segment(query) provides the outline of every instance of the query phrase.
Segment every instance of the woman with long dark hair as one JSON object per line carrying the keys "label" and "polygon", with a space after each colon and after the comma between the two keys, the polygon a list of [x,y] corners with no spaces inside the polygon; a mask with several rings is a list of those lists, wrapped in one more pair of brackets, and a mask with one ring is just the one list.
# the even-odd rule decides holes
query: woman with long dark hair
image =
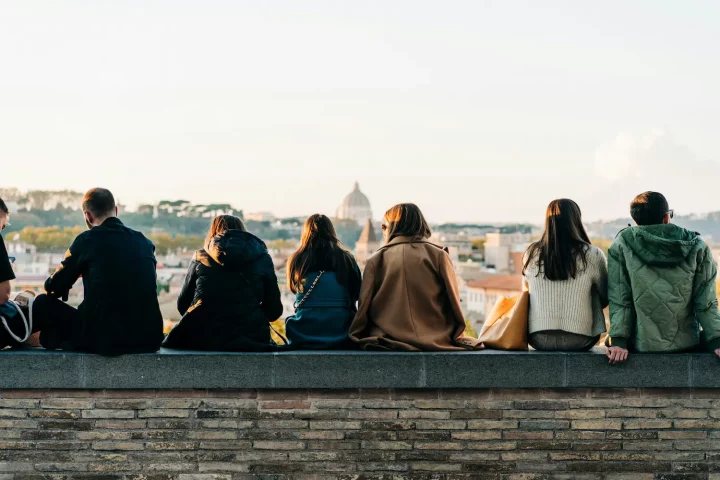
{"label": "woman with long dark hair", "polygon": [[269,323],[278,319],[283,312],[277,278],[272,260],[263,241],[248,232],[240,218],[228,215],[220,215],[213,220],[205,242],[204,248],[195,252],[177,303],[182,319],[168,335],[162,346],[169,348],[224,351],[267,351],[277,347],[271,340]]}
{"label": "woman with long dark hair", "polygon": [[296,313],[286,319],[286,333],[290,348],[321,349],[350,347],[348,333],[350,324],[355,314],[360,287],[361,275],[355,259],[339,240],[331,220],[326,215],[314,214],[307,219],[304,225],[299,248],[290,258],[287,265],[287,286],[296,296]]}
{"label": "woman with long dark hair", "polygon": [[363,348],[401,351],[462,350],[482,348],[482,344],[476,339],[464,336],[465,322],[460,303],[455,273],[447,250],[428,241],[431,231],[420,209],[415,204],[399,204],[387,211],[384,218],[383,230],[386,243],[368,261],[364,272],[358,310],[351,328],[351,338]]}
{"label": "woman with long dark hair", "polygon": [[608,304],[608,284],[607,261],[602,251],[592,245],[583,225],[580,208],[573,200],[559,199],[551,202],[547,208],[545,230],[541,239],[530,246],[526,253],[523,272],[524,281],[530,292],[529,343],[537,350],[584,351],[593,347],[606,329],[603,310]]}

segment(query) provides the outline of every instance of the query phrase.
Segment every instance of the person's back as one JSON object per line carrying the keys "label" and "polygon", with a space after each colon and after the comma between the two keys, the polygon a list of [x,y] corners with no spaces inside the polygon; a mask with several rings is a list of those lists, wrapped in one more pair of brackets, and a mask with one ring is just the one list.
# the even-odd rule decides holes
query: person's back
{"label": "person's back", "polygon": [[354,257],[342,247],[331,221],[326,215],[314,214],[307,219],[304,225],[299,248],[288,261],[287,268],[288,289],[296,294],[295,307],[295,314],[286,318],[285,329],[290,348],[317,349],[346,348],[352,346],[348,335],[351,322],[357,310],[356,305],[360,289],[361,275]]}
{"label": "person's back", "polygon": [[637,197],[633,204],[633,217],[639,225],[622,230],[609,250],[609,290],[611,321],[610,335],[612,346],[642,352],[680,352],[695,349],[701,343],[700,326],[704,329],[705,348],[712,350],[720,349],[720,319],[716,291],[716,266],[709,248],[698,234],[669,223],[672,213],[662,195],[650,192]]}
{"label": "person's back", "polygon": [[169,348],[226,351],[257,351],[270,350],[275,346],[271,339],[269,323],[278,319],[282,313],[279,290],[273,264],[264,242],[246,231],[239,219],[235,219],[242,228],[223,229],[219,233],[211,232],[205,248],[196,252],[188,269],[188,273],[178,300],[178,310],[184,316],[168,335],[162,346]]}
{"label": "person's back", "polygon": [[[127,227],[113,214],[106,215],[109,208],[115,209],[113,196],[105,189],[92,189],[85,197],[83,210],[93,220],[88,220],[89,230],[80,234],[74,241],[61,265],[44,285],[48,295],[38,296],[33,307],[43,325],[40,342],[47,348],[67,348],[109,355],[157,351],[163,338],[163,322],[157,298],[156,275],[156,263],[153,244],[141,233]],[[80,276],[83,282],[84,298],[77,311],[56,299],[65,296]],[[97,213],[93,218],[91,211]]]}
{"label": "person's back", "polygon": [[[387,212],[385,231],[389,241],[368,260],[363,279],[358,310],[351,328],[351,338],[363,348],[378,348],[400,350],[462,350],[481,347],[480,341],[462,336],[465,329],[464,317],[460,305],[455,274],[448,253],[442,248],[427,241],[430,231],[420,213],[414,205],[402,204]],[[402,218],[410,214],[410,220]]]}

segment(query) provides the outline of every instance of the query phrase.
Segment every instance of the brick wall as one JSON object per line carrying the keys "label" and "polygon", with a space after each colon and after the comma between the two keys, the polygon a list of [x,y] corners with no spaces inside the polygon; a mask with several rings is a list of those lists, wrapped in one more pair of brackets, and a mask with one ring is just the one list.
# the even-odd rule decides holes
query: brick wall
{"label": "brick wall", "polygon": [[223,480],[247,478],[464,478],[523,480],[540,479],[720,479],[720,391],[716,390],[404,390],[296,391],[259,390],[185,391],[30,391],[6,390],[0,392],[0,480],[132,479],[143,480]]}

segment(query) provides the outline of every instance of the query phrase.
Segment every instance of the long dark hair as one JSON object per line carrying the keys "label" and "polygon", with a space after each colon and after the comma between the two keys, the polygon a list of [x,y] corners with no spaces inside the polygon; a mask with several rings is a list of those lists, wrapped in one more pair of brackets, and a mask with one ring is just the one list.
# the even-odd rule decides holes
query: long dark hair
{"label": "long dark hair", "polygon": [[583,269],[587,267],[587,251],[591,243],[582,222],[581,211],[577,203],[569,199],[559,199],[551,202],[547,208],[545,230],[541,239],[530,246],[527,251],[523,272],[523,276],[532,262],[536,262],[538,269],[538,276],[542,273],[548,280],[567,280],[575,277],[579,272],[578,266],[579,260],[583,265]]}
{"label": "long dark hair", "polygon": [[327,270],[335,272],[339,283],[345,286],[349,286],[349,277],[351,269],[354,269],[354,259],[338,238],[333,223],[327,216],[320,214],[314,214],[307,219],[303,227],[300,246],[296,252],[289,259],[287,265],[287,286],[294,293],[303,292],[303,284],[307,274],[314,271]]}
{"label": "long dark hair", "polygon": [[431,235],[431,230],[420,209],[415,204],[407,203],[403,203],[394,206],[385,213],[383,228],[388,243],[396,237],[401,236],[411,237],[415,240],[428,239]]}
{"label": "long dark hair", "polygon": [[212,222],[205,240],[206,249],[212,239],[217,235],[231,229],[239,230],[245,232],[247,231],[244,223],[239,217],[228,215],[219,215],[214,218]]}

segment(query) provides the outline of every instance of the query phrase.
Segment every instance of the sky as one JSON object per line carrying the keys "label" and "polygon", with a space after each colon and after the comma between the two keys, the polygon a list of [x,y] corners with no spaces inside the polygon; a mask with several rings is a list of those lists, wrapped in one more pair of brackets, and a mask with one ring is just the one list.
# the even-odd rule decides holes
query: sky
{"label": "sky", "polygon": [[122,0],[0,0],[0,187],[85,190],[95,185],[110,188],[122,203],[130,205],[180,198],[199,203],[230,203],[246,211],[271,211],[280,216],[332,213],[357,180],[370,200],[376,218],[396,202],[417,202],[431,222],[541,222],[549,200],[566,196],[579,202],[586,220],[626,217],[631,197],[645,190],[663,191],[678,214],[720,210],[717,186],[720,179],[720,63],[718,59],[720,3],[714,0],[604,0],[467,0],[426,1],[422,0],[260,0]]}

